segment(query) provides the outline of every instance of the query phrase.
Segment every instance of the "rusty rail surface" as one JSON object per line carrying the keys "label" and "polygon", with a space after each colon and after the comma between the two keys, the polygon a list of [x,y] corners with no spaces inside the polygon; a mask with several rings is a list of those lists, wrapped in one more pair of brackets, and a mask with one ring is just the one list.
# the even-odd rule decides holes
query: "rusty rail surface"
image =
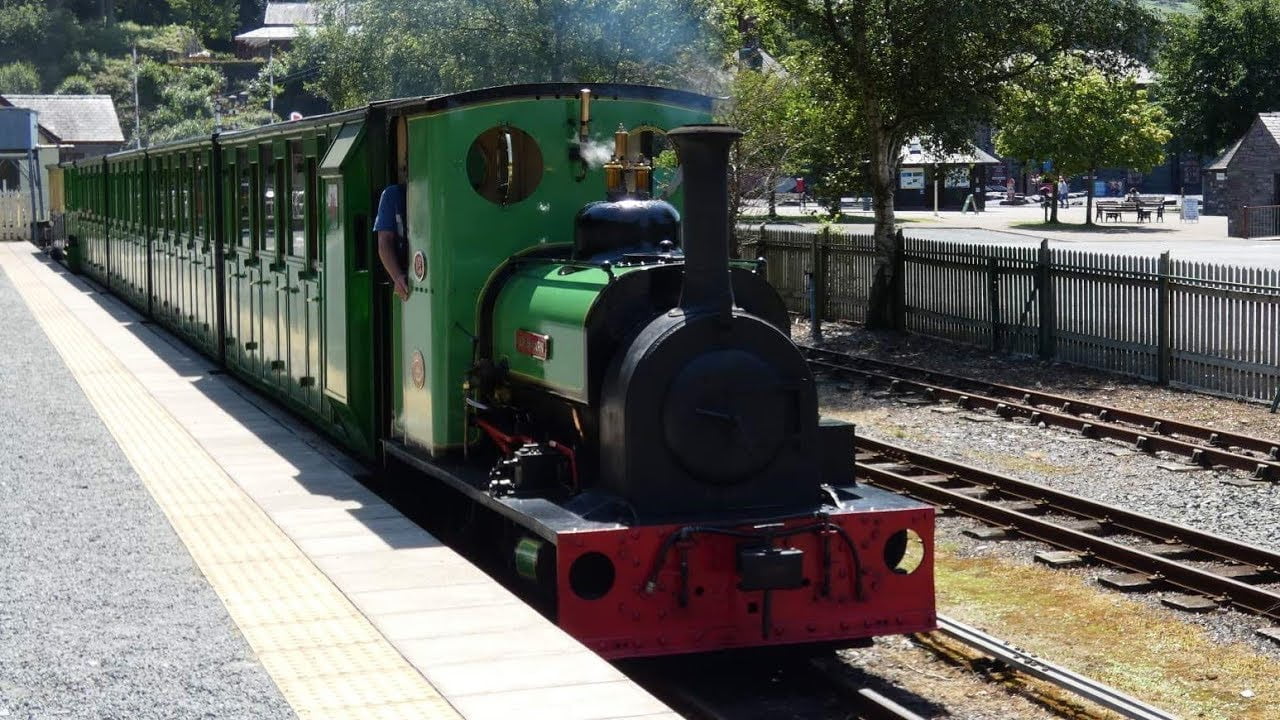
{"label": "rusty rail surface", "polygon": [[961,407],[991,410],[1004,417],[1023,417],[1032,422],[1074,430],[1086,437],[1124,441],[1145,452],[1165,451],[1184,457],[1190,462],[1205,467],[1219,465],[1252,473],[1257,479],[1280,481],[1280,440],[1269,440],[1211,428],[1020,387],[1000,384],[801,345],[812,365],[881,382],[892,392],[913,392],[935,401],[948,400]]}
{"label": "rusty rail surface", "polygon": [[[1230,605],[1275,620],[1280,620],[1280,593],[1256,585],[1280,582],[1280,553],[1039,485],[876,440],[858,437],[858,479],[912,496],[1009,531],[1084,555],[1094,560],[1144,576],[1151,588],[1174,588]],[[1094,533],[1040,516],[1049,511],[1088,521],[1097,527]],[[1149,543],[1143,547],[1133,547],[1102,536],[1114,532],[1136,535]],[[982,497],[987,495],[1013,502],[1012,506],[1005,506]],[[1201,567],[1209,562],[1220,567]]]}

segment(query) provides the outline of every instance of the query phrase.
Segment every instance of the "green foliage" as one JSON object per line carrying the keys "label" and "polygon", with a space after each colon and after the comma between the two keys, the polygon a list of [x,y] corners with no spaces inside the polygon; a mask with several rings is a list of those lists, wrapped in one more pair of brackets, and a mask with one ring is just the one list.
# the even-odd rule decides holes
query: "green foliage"
{"label": "green foliage", "polygon": [[744,135],[735,146],[732,157],[730,182],[731,216],[738,216],[744,203],[768,198],[782,177],[793,175],[801,169],[797,159],[804,151],[801,146],[810,138],[806,108],[807,97],[803,86],[796,78],[777,73],[742,70],[735,77],[731,85],[730,98],[718,115],[717,121],[732,125],[743,131]]}
{"label": "green foliage", "polygon": [[835,91],[818,63],[807,61],[804,52],[784,60],[790,72],[739,70],[731,81],[729,99],[718,114],[717,120],[737,127],[746,133],[734,148],[731,182],[732,211],[736,216],[744,203],[767,198],[783,178],[803,175],[813,179],[811,190],[817,199],[837,215],[840,195],[863,184],[862,157],[857,140],[860,129],[855,105]]}
{"label": "green foliage", "polygon": [[1156,68],[1158,79],[1156,96],[1168,113],[1178,137],[1192,148],[1207,153],[1219,152],[1243,134],[1257,113],[1280,109],[1280,75],[1275,68],[1280,54],[1280,0],[1204,0],[1196,17],[1171,17]]}
{"label": "green foliage", "polygon": [[80,95],[96,94],[96,89],[92,81],[86,76],[77,74],[66,77],[58,86],[55,90],[55,94]]}
{"label": "green foliage", "polygon": [[686,86],[705,82],[711,23],[706,0],[386,0],[343,3],[325,0],[320,29],[296,42],[292,64],[297,72],[315,72],[307,87],[340,109],[378,98],[439,93],[517,82],[558,81],[636,82]]}
{"label": "green foliage", "polygon": [[169,0],[172,22],[192,28],[205,40],[229,40],[237,25],[239,18],[239,0]]}
{"label": "green foliage", "polygon": [[0,94],[32,94],[39,93],[41,88],[39,75],[35,66],[28,62],[19,61],[0,66]]}
{"label": "green foliage", "polygon": [[893,321],[890,311],[892,272],[890,258],[896,226],[892,201],[902,143],[914,136],[926,136],[941,149],[960,149],[971,140],[977,125],[993,118],[1001,88],[1070,50],[1090,51],[1094,62],[1117,65],[1128,59],[1145,59],[1156,19],[1135,0],[1024,0],[1007,4],[988,0],[899,0],[890,6],[864,0],[758,0],[762,8],[783,10],[787,19],[807,37],[841,97],[857,103],[863,132],[858,135],[868,162],[868,175],[876,214],[877,268],[872,284],[868,325],[887,328]]}
{"label": "green foliage", "polygon": [[1068,176],[1093,171],[1100,167],[1126,167],[1145,172],[1163,161],[1163,150],[1170,138],[1163,110],[1147,100],[1146,91],[1139,89],[1131,76],[1110,76],[1086,65],[1077,57],[1066,55],[1053,65],[1033,71],[1005,92],[997,122],[996,148],[1000,154],[1029,162],[1051,160],[1057,172]]}

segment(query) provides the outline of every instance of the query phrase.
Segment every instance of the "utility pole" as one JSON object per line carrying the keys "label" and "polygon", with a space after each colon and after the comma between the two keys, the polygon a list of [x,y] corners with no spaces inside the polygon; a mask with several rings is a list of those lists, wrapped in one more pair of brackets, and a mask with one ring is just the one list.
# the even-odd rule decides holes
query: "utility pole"
{"label": "utility pole", "polygon": [[133,58],[133,85],[135,125],[135,135],[134,140],[135,148],[140,148],[142,144],[141,136],[142,130],[140,122],[140,110],[138,80],[138,61],[137,48],[135,43],[132,54]]}
{"label": "utility pole", "polygon": [[268,89],[269,101],[269,110],[274,118],[274,74],[273,51],[273,44],[268,40],[269,55],[268,62],[269,85]]}

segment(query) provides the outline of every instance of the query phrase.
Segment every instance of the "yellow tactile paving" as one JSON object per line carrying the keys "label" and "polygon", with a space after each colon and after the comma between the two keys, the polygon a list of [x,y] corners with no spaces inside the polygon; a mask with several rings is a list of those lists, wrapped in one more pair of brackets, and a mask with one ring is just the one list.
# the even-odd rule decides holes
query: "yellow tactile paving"
{"label": "yellow tactile paving", "polygon": [[0,263],[91,402],[282,693],[301,718],[461,718],[458,713],[267,516],[98,339],[36,278],[26,263],[36,262],[29,253],[6,248],[0,251]]}

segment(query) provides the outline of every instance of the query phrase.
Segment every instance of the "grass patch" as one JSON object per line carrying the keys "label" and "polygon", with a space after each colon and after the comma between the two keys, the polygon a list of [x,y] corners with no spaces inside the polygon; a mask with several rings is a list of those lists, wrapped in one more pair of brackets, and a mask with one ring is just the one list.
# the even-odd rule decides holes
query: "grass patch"
{"label": "grass patch", "polygon": [[[1016,564],[990,557],[958,557],[944,544],[937,548],[936,576],[940,611],[976,625],[1047,658],[1187,718],[1231,718],[1235,720],[1275,720],[1280,692],[1280,662],[1258,655],[1244,645],[1225,646],[1213,641],[1204,629],[1119,594],[1102,591],[1081,575]],[[1243,690],[1253,690],[1254,698],[1241,697]]]}
{"label": "grass patch", "polygon": [[973,455],[980,466],[996,466],[1013,473],[1035,473],[1048,476],[1061,475],[1075,468],[1068,466],[1058,465],[1046,461],[1044,456],[1041,452],[1032,451],[1020,456],[1016,455],[984,452],[974,452]]}
{"label": "grass patch", "polygon": [[[767,222],[772,225],[780,224],[813,225],[820,224],[825,221],[826,216],[810,215],[784,215]],[[841,215],[832,225],[871,225],[875,224],[875,217],[868,215]],[[755,215],[739,216],[737,222],[748,225],[761,223],[766,221],[765,216]],[[897,216],[894,221],[899,224],[926,222],[927,219]]]}

